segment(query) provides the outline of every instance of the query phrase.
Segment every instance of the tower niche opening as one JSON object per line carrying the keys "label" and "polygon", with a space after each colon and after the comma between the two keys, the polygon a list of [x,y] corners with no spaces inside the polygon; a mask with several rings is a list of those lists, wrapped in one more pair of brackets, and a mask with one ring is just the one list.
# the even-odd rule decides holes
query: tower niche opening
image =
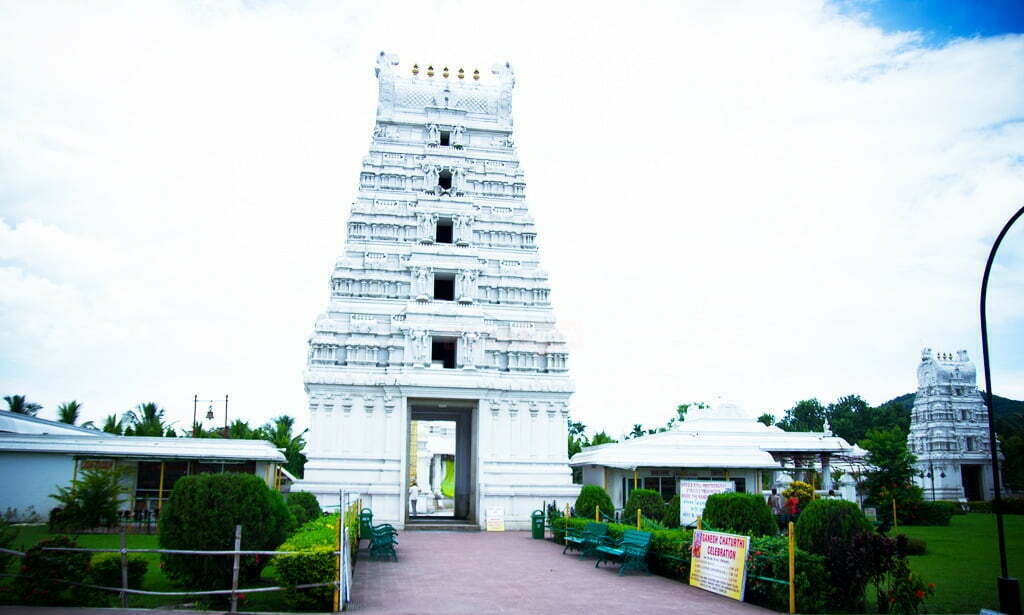
{"label": "tower niche opening", "polygon": [[451,190],[452,186],[452,172],[448,170],[444,170],[439,173],[438,180],[438,186],[443,190]]}

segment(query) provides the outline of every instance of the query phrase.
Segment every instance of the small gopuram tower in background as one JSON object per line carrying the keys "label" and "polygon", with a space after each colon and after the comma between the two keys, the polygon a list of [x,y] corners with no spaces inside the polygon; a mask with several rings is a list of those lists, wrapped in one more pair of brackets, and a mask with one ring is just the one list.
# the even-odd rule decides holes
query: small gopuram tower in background
{"label": "small gopuram tower in background", "polygon": [[508,529],[527,529],[532,511],[555,499],[561,507],[579,494],[567,463],[567,418],[573,385],[568,375],[566,343],[556,327],[547,274],[540,265],[536,229],[526,203],[524,176],[513,143],[511,102],[515,78],[509,63],[495,65],[486,79],[476,70],[438,65],[411,65],[398,74],[398,59],[381,52],[376,65],[380,99],[368,154],[364,158],[348,223],[346,244],[331,274],[329,307],[315,321],[304,379],[311,425],[304,479],[294,488],[315,493],[323,504],[337,504],[339,490],[360,495],[377,520],[403,525],[410,521],[411,491],[418,493],[418,511],[438,478],[417,467],[415,444],[409,443],[414,421],[449,421],[455,425],[453,517],[483,528],[487,516],[501,515]]}
{"label": "small gopuram tower in background", "polygon": [[976,368],[968,358],[966,350],[959,350],[956,354],[942,353],[934,355],[930,348],[924,348],[918,368],[918,388],[913,405],[908,443],[910,451],[918,457],[917,468],[923,475],[917,482],[924,490],[925,499],[954,500],[966,497],[969,501],[993,498],[987,408],[976,384]]}

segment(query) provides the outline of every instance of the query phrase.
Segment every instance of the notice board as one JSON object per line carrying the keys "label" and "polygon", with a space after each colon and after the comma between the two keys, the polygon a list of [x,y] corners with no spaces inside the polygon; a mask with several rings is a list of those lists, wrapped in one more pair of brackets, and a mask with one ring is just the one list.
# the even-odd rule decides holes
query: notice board
{"label": "notice board", "polygon": [[747,555],[750,537],[724,533],[698,530],[694,532],[691,550],[692,556],[689,583],[694,586],[741,601],[744,597]]}

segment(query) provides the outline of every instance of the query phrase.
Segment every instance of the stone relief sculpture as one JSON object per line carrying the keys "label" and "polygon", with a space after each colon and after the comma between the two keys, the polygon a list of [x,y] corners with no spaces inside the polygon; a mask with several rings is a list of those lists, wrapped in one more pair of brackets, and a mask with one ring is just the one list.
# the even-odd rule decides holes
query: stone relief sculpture
{"label": "stone relief sculpture", "polygon": [[514,72],[509,61],[502,64],[495,64],[492,68],[492,73],[498,77],[500,81],[498,97],[496,105],[496,114],[499,120],[511,123],[511,103],[512,93],[515,83]]}
{"label": "stone relief sculpture", "polygon": [[435,124],[431,124],[427,126],[428,132],[427,143],[430,145],[438,145],[440,142],[440,134],[439,127]]}
{"label": "stone relief sculpture", "polygon": [[451,137],[451,143],[453,147],[458,148],[462,148],[464,145],[464,135],[465,127],[461,126],[455,126],[452,132]]}
{"label": "stone relief sculpture", "polygon": [[425,164],[422,168],[425,175],[424,180],[424,190],[427,192],[435,192],[438,186],[439,174],[439,168],[437,165]]}
{"label": "stone relief sculpture", "polygon": [[434,213],[417,212],[417,221],[419,241],[423,243],[433,243],[435,239],[436,226],[438,219],[438,215]]}
{"label": "stone relief sculpture", "polygon": [[378,113],[378,117],[390,117],[393,112],[395,100],[395,71],[392,69],[399,64],[399,60],[397,56],[393,54],[386,54],[383,50],[378,55],[375,73],[379,81],[379,90]]}
{"label": "stone relief sculpture", "polygon": [[474,223],[474,217],[460,215],[454,217],[453,222],[454,239],[456,244],[463,245],[469,245],[472,241],[472,226]]}
{"label": "stone relief sculpture", "polygon": [[463,334],[462,339],[465,350],[463,360],[463,366],[469,368],[475,368],[478,342],[480,338],[479,334],[475,332],[468,332]]}
{"label": "stone relief sculpture", "polygon": [[413,293],[418,301],[427,301],[432,293],[432,269],[428,267],[421,267],[414,270],[414,284]]}
{"label": "stone relief sculpture", "polygon": [[461,270],[457,273],[456,280],[456,297],[459,302],[464,303],[472,303],[476,295],[476,285],[479,274],[476,270]]}

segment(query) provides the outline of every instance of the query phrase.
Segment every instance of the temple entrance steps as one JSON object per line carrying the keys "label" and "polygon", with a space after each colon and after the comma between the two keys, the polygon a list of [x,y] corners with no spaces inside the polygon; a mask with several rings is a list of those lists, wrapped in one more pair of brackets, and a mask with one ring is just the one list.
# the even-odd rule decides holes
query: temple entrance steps
{"label": "temple entrance steps", "polygon": [[404,531],[451,531],[476,532],[480,531],[479,525],[462,519],[445,519],[432,518],[423,520],[415,519],[411,519],[405,524]]}

